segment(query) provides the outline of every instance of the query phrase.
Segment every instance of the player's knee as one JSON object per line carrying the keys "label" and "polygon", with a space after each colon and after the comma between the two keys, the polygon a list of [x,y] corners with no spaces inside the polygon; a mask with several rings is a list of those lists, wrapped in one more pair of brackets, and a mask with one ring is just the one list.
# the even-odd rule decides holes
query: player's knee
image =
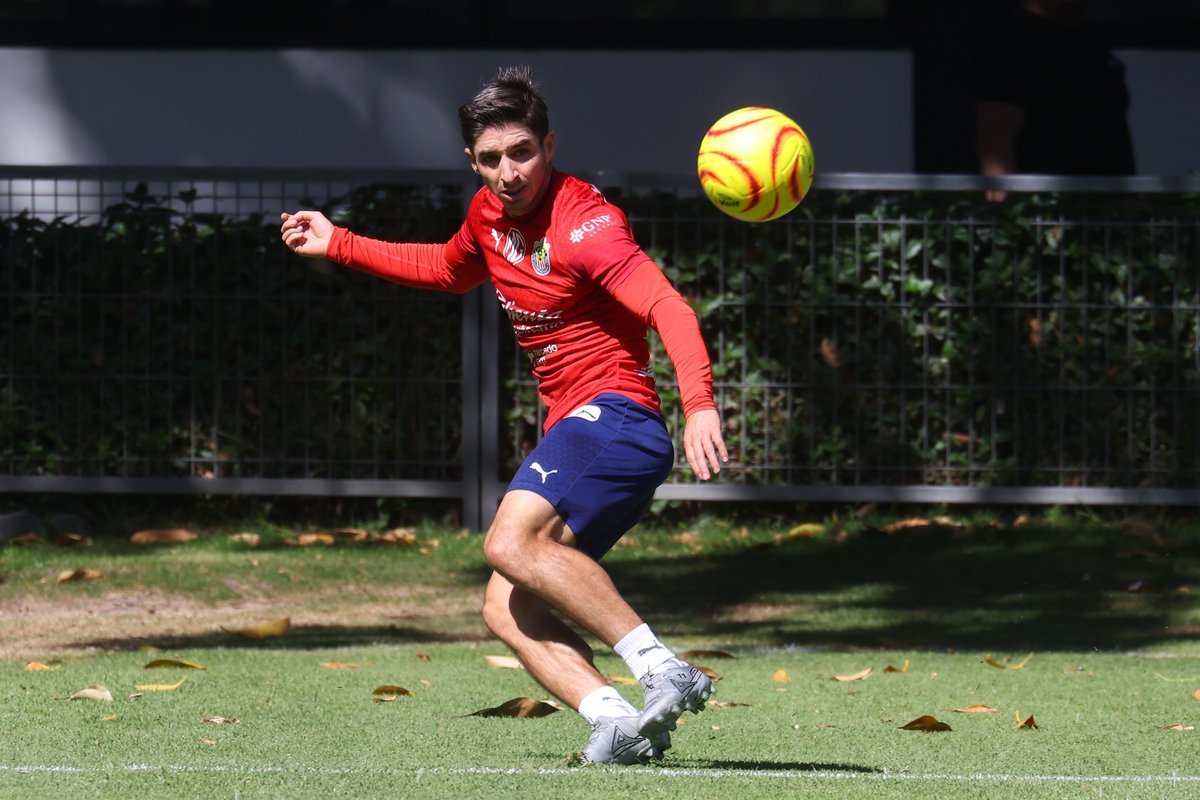
{"label": "player's knee", "polygon": [[522,563],[520,542],[516,532],[501,525],[494,524],[485,537],[483,549],[485,558],[490,567],[511,580]]}
{"label": "player's knee", "polygon": [[508,641],[509,636],[516,626],[508,604],[504,599],[487,594],[482,609],[482,616],[485,624],[492,633],[502,641]]}

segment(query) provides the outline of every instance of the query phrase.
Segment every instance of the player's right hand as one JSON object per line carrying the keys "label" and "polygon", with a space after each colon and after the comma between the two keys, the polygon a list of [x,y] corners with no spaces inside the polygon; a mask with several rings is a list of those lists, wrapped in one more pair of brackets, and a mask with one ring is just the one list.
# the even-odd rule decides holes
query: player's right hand
{"label": "player's right hand", "polygon": [[335,226],[320,212],[303,210],[290,214],[285,212],[281,214],[281,233],[284,244],[299,255],[318,258],[325,256]]}

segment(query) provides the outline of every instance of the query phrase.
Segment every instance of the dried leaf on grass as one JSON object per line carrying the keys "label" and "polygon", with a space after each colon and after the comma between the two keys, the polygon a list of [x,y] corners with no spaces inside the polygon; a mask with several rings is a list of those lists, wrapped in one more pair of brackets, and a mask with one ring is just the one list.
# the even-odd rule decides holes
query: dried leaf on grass
{"label": "dried leaf on grass", "polygon": [[1038,726],[1033,715],[1028,716],[1026,719],[1022,720],[1019,713],[1014,711],[1016,720],[1015,728],[1016,730],[1027,729],[1038,729]]}
{"label": "dried leaf on grass", "polygon": [[227,718],[219,716],[211,716],[207,715],[202,717],[201,722],[215,725],[232,724],[237,724],[241,721],[236,718]]}
{"label": "dried leaf on grass", "polygon": [[1002,662],[995,660],[990,653],[984,658],[984,663],[997,669],[1010,670],[1014,671],[1023,669],[1033,657],[1035,653],[1031,652],[1017,663],[1007,663],[1011,659],[1006,659]]}
{"label": "dried leaf on grass", "polygon": [[811,538],[819,536],[825,533],[825,525],[821,523],[803,523],[793,527],[780,537],[781,540],[788,540],[800,538]]}
{"label": "dried leaf on grass", "polygon": [[414,545],[417,541],[417,537],[415,531],[410,528],[396,528],[385,532],[378,537],[377,541],[387,544],[410,546]]}
{"label": "dried leaf on grass", "polygon": [[560,710],[558,706],[532,698],[523,696],[509,700],[494,708],[487,708],[474,712],[467,716],[521,718],[531,718],[547,716]]}
{"label": "dried leaf on grass", "polygon": [[338,540],[347,540],[353,542],[362,542],[370,539],[370,532],[364,529],[350,528],[345,528],[330,531]]}
{"label": "dried leaf on grass", "polygon": [[885,673],[906,673],[909,671],[910,661],[909,659],[905,659],[901,668],[897,668],[889,664],[884,670]]}
{"label": "dried leaf on grass", "polygon": [[773,682],[782,683],[786,683],[791,681],[790,675],[784,669],[778,669],[773,673],[771,678]]}
{"label": "dried leaf on grass", "polygon": [[1200,701],[1200,689],[1198,689],[1194,691],[1193,692],[1191,696],[1195,699]]}
{"label": "dried leaf on grass", "polygon": [[60,669],[62,662],[54,661],[47,663],[32,661],[27,663],[24,667],[25,671],[36,672],[54,671]]}
{"label": "dried leaf on grass", "polygon": [[59,573],[56,578],[56,583],[60,584],[68,582],[93,581],[103,577],[102,572],[88,568],[75,568],[77,569],[64,570]]}
{"label": "dried leaf on grass", "polygon": [[83,544],[91,544],[92,538],[86,535],[72,532],[62,532],[56,535],[55,542],[61,546],[71,546]]}
{"label": "dried leaf on grass", "polygon": [[358,669],[359,665],[355,663],[338,661],[327,661],[325,662],[321,662],[321,666],[328,669]]}
{"label": "dried leaf on grass", "polygon": [[486,663],[491,667],[497,669],[512,669],[523,670],[524,666],[517,657],[509,656],[488,655],[484,657]]}
{"label": "dried leaf on grass", "polygon": [[900,729],[905,730],[928,732],[946,732],[953,730],[947,723],[938,720],[934,717],[929,715],[923,715],[900,727]]}
{"label": "dried leaf on grass", "polygon": [[232,629],[221,626],[222,631],[234,634],[242,638],[253,639],[270,638],[285,635],[290,629],[290,616],[280,619],[241,629]]}
{"label": "dried leaf on grass", "polygon": [[113,700],[111,692],[104,686],[100,684],[92,684],[72,694],[69,699],[72,700],[86,700],[110,702]]}
{"label": "dried leaf on grass", "polygon": [[958,713],[990,713],[997,712],[997,709],[989,706],[976,704],[954,709],[951,711]]}
{"label": "dried leaf on grass", "polygon": [[1175,724],[1164,726],[1160,726],[1160,729],[1180,731],[1193,731],[1196,729],[1194,725],[1187,725],[1180,723],[1175,723]]}
{"label": "dried leaf on grass", "polygon": [[186,529],[179,528],[175,529],[149,529],[136,532],[130,537],[130,541],[135,544],[144,545],[176,544],[189,542],[197,538],[196,534]]}
{"label": "dried leaf on grass", "polygon": [[639,681],[638,680],[628,676],[614,675],[609,675],[608,679],[611,683],[634,686],[639,685]]}
{"label": "dried leaf on grass", "polygon": [[250,532],[239,532],[229,536],[230,541],[246,545],[251,548],[259,546],[262,537],[258,534]]}
{"label": "dried leaf on grass", "polygon": [[705,703],[709,706],[716,708],[732,708],[737,707],[742,708],[747,707],[751,707],[751,705],[747,703],[727,701],[710,700]]}
{"label": "dried leaf on grass", "polygon": [[835,681],[842,682],[859,681],[867,679],[872,674],[873,669],[869,667],[852,674],[835,675],[831,678]]}
{"label": "dried leaf on grass", "polygon": [[330,546],[336,543],[336,538],[332,533],[319,532],[315,533],[305,533],[285,540],[285,544],[292,546],[307,547],[319,545],[322,546]]}
{"label": "dried leaf on grass", "polygon": [[406,688],[395,685],[382,685],[372,690],[372,702],[376,703],[395,702],[399,696],[413,696],[412,692]]}
{"label": "dried leaf on grass", "polygon": [[695,659],[703,659],[707,658],[716,659],[734,659],[738,656],[725,651],[708,649],[698,649],[681,652],[676,656],[680,659],[689,662]]}
{"label": "dried leaf on grass", "polygon": [[176,690],[186,682],[187,678],[186,675],[177,682],[173,684],[147,684],[135,685],[134,688],[143,692],[166,692]]}
{"label": "dried leaf on grass", "polygon": [[201,670],[207,669],[202,665],[195,662],[172,659],[155,659],[144,665],[143,669],[164,668],[179,668]]}

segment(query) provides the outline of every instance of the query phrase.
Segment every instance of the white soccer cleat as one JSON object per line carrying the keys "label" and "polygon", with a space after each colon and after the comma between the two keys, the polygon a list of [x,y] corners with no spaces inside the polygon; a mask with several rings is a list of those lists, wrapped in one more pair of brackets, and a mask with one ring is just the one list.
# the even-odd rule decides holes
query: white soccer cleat
{"label": "white soccer cleat", "polygon": [[621,717],[602,717],[594,724],[592,733],[582,754],[582,761],[586,764],[616,764],[621,765],[642,764],[661,759],[664,751],[671,747],[669,735],[664,732],[660,735],[648,737],[638,732],[638,718],[634,716]]}
{"label": "white soccer cleat", "polygon": [[676,720],[686,711],[697,713],[705,708],[705,701],[716,691],[711,681],[703,672],[690,665],[684,664],[680,666],[672,666],[657,672],[648,673],[640,679],[644,692],[644,705],[637,724],[638,729],[642,735],[651,738],[676,728]]}

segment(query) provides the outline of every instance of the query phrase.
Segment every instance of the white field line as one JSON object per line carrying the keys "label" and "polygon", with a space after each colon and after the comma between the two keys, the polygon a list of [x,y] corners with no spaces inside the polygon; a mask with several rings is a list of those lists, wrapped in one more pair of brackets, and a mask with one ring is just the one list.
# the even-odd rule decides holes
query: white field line
{"label": "white field line", "polygon": [[[759,779],[817,781],[926,781],[930,782],[1112,784],[1200,784],[1200,775],[1183,774],[1155,775],[1091,775],[987,773],[914,773],[886,771],[774,770],[678,768],[632,769],[625,773],[631,776],[718,779]],[[410,776],[420,780],[423,776],[450,775],[548,776],[579,774],[589,768],[508,768],[488,767],[399,769],[379,767],[343,768],[216,765],[201,766],[134,764],[96,767],[44,764],[0,765],[0,774],[96,774],[116,772],[162,772],[188,774],[258,774],[363,775]]]}

